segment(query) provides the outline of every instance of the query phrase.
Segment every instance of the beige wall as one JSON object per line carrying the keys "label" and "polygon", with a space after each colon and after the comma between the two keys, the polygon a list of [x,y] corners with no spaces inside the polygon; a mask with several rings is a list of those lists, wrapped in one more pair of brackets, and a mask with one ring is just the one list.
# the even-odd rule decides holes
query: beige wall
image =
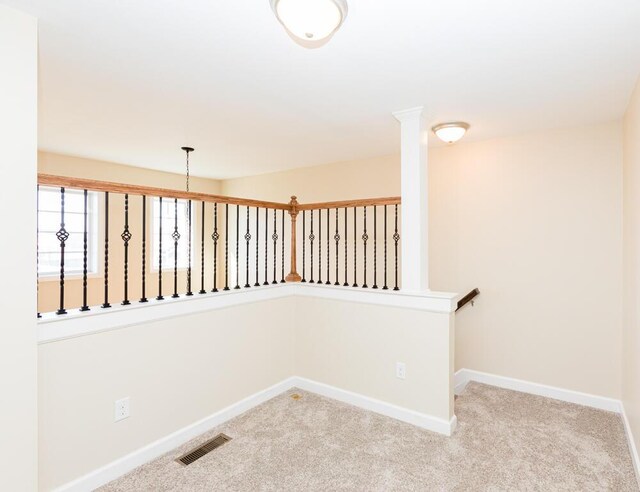
{"label": "beige wall", "polygon": [[0,310],[2,314],[0,356],[0,490],[13,491],[34,491],[37,485],[37,367],[36,324],[35,257],[36,251],[34,231],[36,226],[35,208],[37,133],[37,22],[34,18],[0,4],[0,138],[2,153],[0,164],[0,180],[3,185],[0,202],[2,212],[3,236],[0,248],[0,269],[5,280],[0,283]]}
{"label": "beige wall", "polygon": [[[453,382],[447,375],[453,376],[453,317],[446,314],[300,296],[296,304],[296,343],[295,358],[297,375],[388,402],[448,421],[453,415]],[[405,380],[396,379],[395,368],[397,362],[406,363],[407,376]]]}
{"label": "beige wall", "polygon": [[[622,225],[622,133],[619,121],[595,126],[581,127],[430,149],[430,282],[432,289],[463,293],[476,286],[483,292],[475,308],[466,308],[456,316],[456,368],[469,368],[610,397],[620,398],[621,363]],[[391,156],[371,160],[340,163],[224,181],[223,192],[231,195],[258,194],[260,198],[281,200],[291,193],[298,195],[301,202],[393,195],[400,194],[399,157]]]}
{"label": "beige wall", "polygon": [[640,450],[640,272],[640,81],[636,87],[628,108],[624,122],[624,299],[623,360],[622,400],[635,438],[636,446]]}
{"label": "beige wall", "polygon": [[[173,189],[184,190],[185,180],[183,175],[150,170],[106,162],[51,153],[39,152],[38,157],[38,170],[42,173]],[[109,281],[109,296],[111,304],[119,304],[123,299],[124,247],[120,236],[124,227],[124,195],[111,194],[109,208]],[[131,196],[129,206],[129,220],[132,237],[129,248],[129,298],[137,301],[141,295],[141,242],[142,210],[141,197]],[[100,192],[98,203],[100,221],[98,231],[98,274],[91,276],[88,282],[88,305],[93,306],[103,303],[104,277],[103,229],[104,197]],[[56,310],[59,304],[59,281],[55,276],[40,281],[38,299],[39,311],[44,313]],[[194,203],[192,212],[195,235],[193,250],[192,290],[196,292],[200,289],[200,203]],[[68,277],[65,282],[65,304],[68,310],[82,306],[82,282],[80,276]],[[158,273],[151,270],[151,252],[150,229],[147,233],[147,298],[155,297],[158,292]],[[221,182],[214,180],[191,177],[190,186],[191,191],[215,194],[221,193]],[[173,265],[163,265],[163,293],[165,297],[173,292]],[[205,213],[205,238],[209,239],[213,229],[213,206],[208,204]],[[213,286],[212,267],[208,262],[205,268],[205,290],[211,290]],[[186,292],[186,271],[179,271],[179,292]],[[205,239],[205,256],[211,260],[213,252],[213,243]],[[149,228],[152,206],[149,198],[147,204],[147,227]],[[188,236],[183,233],[182,241]]]}
{"label": "beige wall", "polygon": [[[40,490],[49,490],[77,478],[291,376],[302,376],[448,421],[453,414],[452,315],[307,297],[289,296],[267,301],[250,303],[162,321],[149,322],[105,332],[42,344],[39,348],[39,420]],[[113,423],[113,401],[130,396],[131,415],[128,419]],[[405,381],[395,378],[395,364],[398,360],[408,367]],[[69,458],[70,450],[91,449],[90,453],[75,453]]]}

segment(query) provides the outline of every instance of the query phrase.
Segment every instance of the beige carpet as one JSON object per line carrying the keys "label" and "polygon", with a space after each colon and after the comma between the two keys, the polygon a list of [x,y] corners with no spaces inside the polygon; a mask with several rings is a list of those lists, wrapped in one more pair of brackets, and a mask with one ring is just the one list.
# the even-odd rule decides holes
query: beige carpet
{"label": "beige carpet", "polygon": [[[284,394],[238,417],[168,454],[107,485],[103,491],[234,491],[273,490],[318,491],[341,490],[379,491],[481,490],[600,491],[638,491],[637,484],[620,417],[615,414],[471,382],[456,402],[458,428],[450,439],[410,425],[306,392],[297,391],[303,398],[295,400]],[[220,432],[227,433],[233,440],[186,467],[175,462],[175,458]]]}

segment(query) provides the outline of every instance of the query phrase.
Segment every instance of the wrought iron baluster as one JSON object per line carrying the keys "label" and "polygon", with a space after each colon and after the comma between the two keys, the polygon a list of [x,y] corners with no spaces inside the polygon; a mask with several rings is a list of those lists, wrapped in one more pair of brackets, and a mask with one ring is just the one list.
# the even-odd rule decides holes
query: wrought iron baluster
{"label": "wrought iron baluster", "polygon": [[239,211],[239,205],[236,205],[236,260],[235,264],[236,268],[236,284],[234,289],[240,289],[239,280],[239,216],[240,218]]}
{"label": "wrought iron baluster", "polygon": [[177,198],[174,198],[174,230],[172,234],[172,237],[174,241],[174,290],[172,298],[178,298],[177,287],[178,253],[178,242],[181,236],[178,230],[178,217],[177,202]]}
{"label": "wrought iron baluster", "polygon": [[398,244],[400,237],[398,230],[398,206],[396,203],[395,208],[395,231],[393,237],[395,244],[395,285],[393,290],[395,291],[399,290],[398,281]]}
{"label": "wrought iron baluster", "polygon": [[327,237],[326,240],[326,255],[327,259],[326,270],[326,274],[327,278],[325,282],[326,286],[331,284],[330,279],[330,211],[327,207],[326,212],[326,217],[327,221],[326,232]]}
{"label": "wrought iron baluster", "polygon": [[322,272],[322,211],[320,208],[318,211],[318,263],[319,261],[318,268],[318,277],[317,284],[321,284],[324,282],[321,280]]}
{"label": "wrought iron baluster", "polygon": [[188,224],[188,256],[187,279],[187,289],[186,296],[193,296],[192,287],[192,200],[188,200],[188,210],[187,214]]}
{"label": "wrought iron baluster", "polygon": [[314,260],[313,255],[314,247],[313,249],[315,236],[314,233],[314,221],[313,223],[314,212],[312,209],[310,212],[311,217],[310,222],[310,233],[309,237],[310,243],[310,278],[309,283],[314,283]]}
{"label": "wrought iron baluster", "polygon": [[265,254],[264,259],[265,257],[264,266],[264,280],[263,285],[269,285],[268,276],[268,237],[269,239],[268,230],[268,208],[265,208]]}
{"label": "wrought iron baluster", "polygon": [[109,248],[109,192],[105,192],[105,232],[104,230],[105,238],[104,265],[104,303],[102,304],[102,308],[110,308],[111,306],[108,299],[108,295],[109,291],[108,286],[108,270]]}
{"label": "wrought iron baluster", "polygon": [[246,247],[246,260],[245,283],[244,288],[250,288],[251,286],[249,283],[249,245],[251,237],[250,230],[249,231],[250,223],[250,211],[248,205],[246,208],[246,231],[245,235]]}
{"label": "wrought iron baluster", "polygon": [[229,232],[228,234],[229,229],[228,224],[229,226],[229,204],[225,204],[225,286],[223,290],[227,291],[230,290],[228,282],[228,242]]}
{"label": "wrought iron baluster", "polygon": [[344,218],[345,222],[344,227],[344,281],[343,286],[349,286],[348,277],[348,210],[345,206],[344,211]]}
{"label": "wrought iron baluster", "polygon": [[305,275],[306,255],[306,217],[305,210],[303,210],[302,215],[302,277],[301,282],[306,283]]}
{"label": "wrought iron baluster", "polygon": [[384,205],[384,285],[382,290],[388,290],[387,279],[387,236],[388,238],[387,229],[387,205]]}
{"label": "wrought iron baluster", "polygon": [[59,315],[68,314],[64,306],[65,302],[65,287],[64,283],[65,279],[65,248],[66,242],[69,238],[69,234],[66,230],[65,225],[65,187],[60,187],[60,229],[57,231],[56,236],[60,243],[60,265],[59,288],[59,308],[55,313]]}
{"label": "wrought iron baluster", "polygon": [[128,194],[125,194],[124,210],[125,212],[125,220],[124,229],[121,235],[124,245],[124,299],[121,305],[129,305],[130,303],[128,296],[128,257],[129,241],[131,240],[132,236],[129,229],[129,222],[128,218],[129,214],[129,199]]}
{"label": "wrought iron baluster", "polygon": [[159,264],[158,273],[158,296],[155,298],[158,300],[164,300],[162,293],[162,251],[163,229],[163,197],[159,197],[159,257],[158,266]]}
{"label": "wrought iron baluster", "polygon": [[213,258],[214,262],[213,273],[213,287],[212,292],[218,292],[217,285],[217,249],[219,237],[218,228],[218,224],[217,201],[214,205],[214,231],[212,234],[212,239],[214,243],[214,253]]}
{"label": "wrought iron baluster", "polygon": [[285,264],[285,212],[286,211],[282,210],[281,223],[281,278],[280,283],[285,283],[285,276],[284,272]]}
{"label": "wrought iron baluster", "polygon": [[276,275],[277,269],[276,265],[277,249],[277,242],[278,238],[277,229],[277,211],[275,208],[273,211],[273,223],[274,231],[272,236],[273,244],[273,277],[272,284],[277,284]]}
{"label": "wrought iron baluster", "polygon": [[354,282],[353,287],[358,287],[357,280],[357,208],[355,207],[353,208],[354,214],[353,213],[354,224],[353,228],[354,242],[354,246],[353,251],[354,249]]}
{"label": "wrought iron baluster", "polygon": [[83,303],[79,311],[87,311],[90,309],[88,305],[88,280],[87,282],[88,274],[88,192],[85,188],[83,191],[83,278],[82,282],[83,288]]}
{"label": "wrought iron baluster", "polygon": [[364,258],[364,264],[363,262],[364,270],[364,276],[362,288],[367,288],[367,243],[368,239],[367,228],[367,208],[368,207],[364,206],[364,212],[363,216],[364,222],[364,226],[362,238],[363,242]]}
{"label": "wrought iron baluster", "polygon": [[142,288],[141,297],[139,302],[144,303],[148,302],[148,299],[146,297],[146,199],[146,195],[143,195],[142,198]]}
{"label": "wrought iron baluster", "polygon": [[206,292],[204,285],[205,277],[205,223],[205,203],[206,202],[202,201],[201,206],[201,288],[198,294],[205,294]]}
{"label": "wrought iron baluster", "polygon": [[377,207],[375,204],[373,207],[374,233],[374,244],[373,242],[374,249],[373,253],[374,271],[373,284],[372,289],[378,289],[377,280]]}
{"label": "wrought iron baluster", "polygon": [[260,286],[259,277],[259,207],[256,207],[256,243],[255,241],[256,246],[255,267],[255,273],[256,277],[255,281],[254,286]]}
{"label": "wrought iron baluster", "polygon": [[335,210],[335,236],[334,234],[336,256],[335,263],[335,274],[336,276],[334,284],[339,287],[340,283],[338,279],[339,275],[339,243],[340,239],[339,230],[339,210],[337,207]]}

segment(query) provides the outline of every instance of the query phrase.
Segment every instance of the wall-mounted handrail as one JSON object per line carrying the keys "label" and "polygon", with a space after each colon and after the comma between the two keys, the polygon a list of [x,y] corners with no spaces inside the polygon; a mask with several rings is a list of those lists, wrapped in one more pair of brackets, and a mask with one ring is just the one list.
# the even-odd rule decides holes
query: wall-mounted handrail
{"label": "wall-mounted handrail", "polygon": [[458,301],[457,305],[456,312],[466,305],[468,303],[473,302],[473,301],[480,293],[479,288],[475,288],[467,294]]}

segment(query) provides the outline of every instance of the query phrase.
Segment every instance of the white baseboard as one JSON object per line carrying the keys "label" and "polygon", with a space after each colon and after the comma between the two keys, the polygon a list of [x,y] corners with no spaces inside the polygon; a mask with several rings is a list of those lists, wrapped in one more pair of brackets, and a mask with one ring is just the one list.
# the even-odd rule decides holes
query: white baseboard
{"label": "white baseboard", "polygon": [[291,377],[225,408],[203,419],[177,431],[60,487],[56,488],[55,492],[84,492],[93,490],[166,453],[213,428],[294,387],[321,395],[406,422],[442,434],[451,435],[457,423],[455,415],[450,422],[362,395],[304,378]]}
{"label": "white baseboard", "polygon": [[639,487],[640,487],[640,457],[637,449],[628,418],[625,411],[623,404],[621,402],[621,415],[623,422],[627,438],[629,449],[632,459]]}
{"label": "white baseboard", "polygon": [[469,381],[473,381],[503,388],[522,392],[541,396],[609,411],[621,413],[621,401],[614,399],[580,392],[546,385],[467,369],[461,369],[455,373],[455,393],[460,394]]}
{"label": "white baseboard", "polygon": [[54,491],[61,492],[84,492],[93,490],[170,451],[209,430],[282,393],[293,387],[293,378],[289,378],[262,391],[256,393],[209,416],[156,441],[58,488]]}
{"label": "white baseboard", "polygon": [[546,397],[558,400],[587,406],[620,414],[624,424],[627,440],[637,479],[640,486],[640,459],[629,422],[622,403],[620,400],[574,391],[512,378],[466,369],[461,369],[455,373],[455,394],[460,394],[469,382],[473,381],[512,390]]}
{"label": "white baseboard", "polygon": [[295,386],[301,389],[343,402],[361,408],[412,424],[431,431],[450,436],[458,423],[455,414],[449,421],[382,401],[363,395],[322,383],[299,377],[295,377],[294,382]]}

